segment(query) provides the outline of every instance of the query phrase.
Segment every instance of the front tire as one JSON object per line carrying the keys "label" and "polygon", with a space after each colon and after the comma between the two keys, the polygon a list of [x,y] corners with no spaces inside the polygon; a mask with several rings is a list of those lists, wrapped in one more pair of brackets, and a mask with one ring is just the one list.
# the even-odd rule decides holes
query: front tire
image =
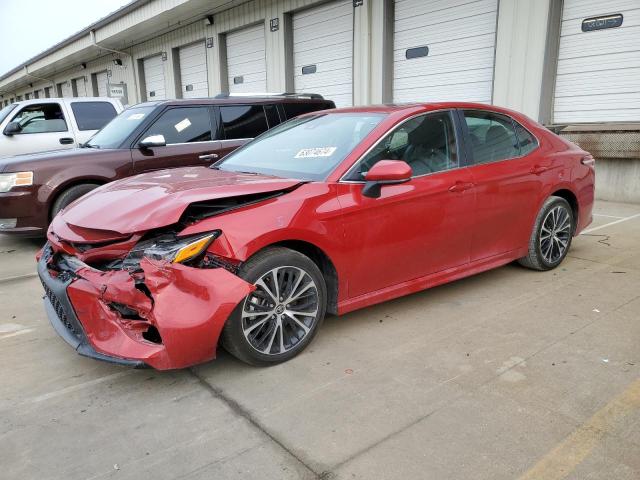
{"label": "front tire", "polygon": [[557,267],[563,261],[569,250],[575,228],[573,211],[569,203],[561,197],[551,196],[546,200],[537,216],[529,242],[529,251],[527,256],[517,260],[520,264],[528,268],[543,271],[550,270]]}
{"label": "front tire", "polygon": [[262,366],[272,365],[289,360],[304,350],[314,337],[325,316],[327,299],[326,285],[323,276],[315,263],[299,252],[280,247],[272,247],[258,253],[242,265],[238,274],[243,279],[256,286],[256,290],[247,296],[233,311],[226,323],[221,336],[222,344],[226,350],[237,358],[251,365]]}

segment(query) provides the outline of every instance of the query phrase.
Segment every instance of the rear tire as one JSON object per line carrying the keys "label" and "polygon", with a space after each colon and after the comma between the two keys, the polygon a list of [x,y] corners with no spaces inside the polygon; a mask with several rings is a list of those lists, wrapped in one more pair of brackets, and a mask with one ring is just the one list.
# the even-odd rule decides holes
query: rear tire
{"label": "rear tire", "polygon": [[306,256],[296,251],[280,247],[272,247],[257,253],[242,265],[237,275],[257,287],[255,291],[248,295],[234,310],[226,322],[221,335],[222,346],[232,355],[246,363],[257,366],[265,366],[277,364],[289,360],[301,352],[313,339],[325,316],[327,300],[326,284],[321,272],[316,264]]}
{"label": "rear tire", "polygon": [[51,221],[63,209],[76,200],[99,186],[96,184],[80,184],[70,188],[61,193],[55,201],[52,207],[51,214]]}
{"label": "rear tire", "polygon": [[520,264],[528,268],[541,271],[551,270],[561,264],[569,250],[575,228],[575,222],[572,208],[566,200],[560,197],[550,196],[544,203],[537,216],[529,242],[529,248],[528,255],[518,260]]}

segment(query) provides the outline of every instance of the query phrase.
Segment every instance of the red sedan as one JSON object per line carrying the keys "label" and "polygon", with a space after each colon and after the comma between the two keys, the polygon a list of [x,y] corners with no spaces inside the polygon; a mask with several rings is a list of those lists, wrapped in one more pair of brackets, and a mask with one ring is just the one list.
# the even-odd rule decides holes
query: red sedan
{"label": "red sedan", "polygon": [[309,114],[290,121],[262,135],[211,168],[198,167],[150,172],[99,187],[60,213],[52,223],[37,266],[46,292],[45,308],[56,331],[81,354],[121,364],[162,369],[180,368],[214,359],[219,342],[237,358],[254,365],[269,365],[290,359],[310,344],[326,313],[344,313],[517,261],[534,270],[549,270],[561,264],[575,236],[590,223],[594,194],[594,160],[589,154],[521,114],[506,109],[470,103],[443,103],[352,108]]}

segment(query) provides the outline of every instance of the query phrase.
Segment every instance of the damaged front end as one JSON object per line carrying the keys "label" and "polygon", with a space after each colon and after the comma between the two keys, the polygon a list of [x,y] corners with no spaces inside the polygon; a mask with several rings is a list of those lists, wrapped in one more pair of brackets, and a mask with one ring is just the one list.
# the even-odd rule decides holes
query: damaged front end
{"label": "damaged front end", "polygon": [[44,300],[46,312],[57,333],[82,355],[134,367],[150,366],[160,370],[182,368],[215,358],[218,339],[225,322],[238,303],[255,288],[235,275],[238,265],[229,260],[214,256],[206,250],[219,235],[219,231],[183,238],[169,228],[144,235],[134,234],[92,243],[83,242],[71,232],[64,238],[53,232],[57,226],[64,232],[63,224],[58,217],[49,233],[49,241],[39,255],[38,272],[46,293]]}

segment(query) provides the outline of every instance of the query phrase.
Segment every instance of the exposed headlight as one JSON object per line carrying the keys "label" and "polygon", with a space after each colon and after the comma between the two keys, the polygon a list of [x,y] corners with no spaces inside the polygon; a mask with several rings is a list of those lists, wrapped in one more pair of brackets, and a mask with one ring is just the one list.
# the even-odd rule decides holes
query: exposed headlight
{"label": "exposed headlight", "polygon": [[201,255],[211,243],[216,238],[220,235],[220,231],[215,231],[206,234],[202,234],[181,238],[179,238],[172,234],[163,234],[150,239],[141,241],[135,245],[126,258],[123,263],[124,268],[137,267],[143,256],[153,260],[161,260],[176,263],[184,263],[194,259]]}
{"label": "exposed headlight", "polygon": [[33,172],[30,171],[26,172],[18,172],[14,173],[0,174],[0,192],[6,192],[10,191],[13,187],[20,186],[29,186],[33,185]]}

